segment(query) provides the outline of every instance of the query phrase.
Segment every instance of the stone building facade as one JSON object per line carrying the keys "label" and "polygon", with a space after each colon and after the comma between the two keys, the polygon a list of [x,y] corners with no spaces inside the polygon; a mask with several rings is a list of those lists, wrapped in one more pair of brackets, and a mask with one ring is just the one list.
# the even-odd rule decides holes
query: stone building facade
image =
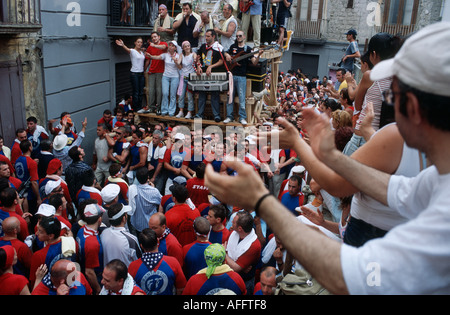
{"label": "stone building facade", "polygon": [[442,0],[313,0],[294,0],[291,12],[293,16],[289,22],[289,29],[293,30],[292,38],[289,51],[284,53],[280,70],[285,71],[301,68],[305,74],[312,76],[317,75],[321,78],[326,75],[333,77],[336,69],[336,65],[341,59],[348,44],[345,34],[351,27],[358,31],[357,40],[361,51],[365,51],[370,38],[378,32],[387,32],[395,34],[407,35],[422,28],[427,25],[440,21],[448,1]]}
{"label": "stone building facade", "polygon": [[42,27],[40,19],[39,0],[11,0],[1,2],[0,19],[0,89],[1,93],[0,118],[0,133],[3,137],[5,145],[10,146],[14,140],[16,129],[26,127],[26,118],[30,116],[36,116],[39,121],[45,121],[46,117],[43,91],[42,52],[42,43],[39,37],[39,32]]}

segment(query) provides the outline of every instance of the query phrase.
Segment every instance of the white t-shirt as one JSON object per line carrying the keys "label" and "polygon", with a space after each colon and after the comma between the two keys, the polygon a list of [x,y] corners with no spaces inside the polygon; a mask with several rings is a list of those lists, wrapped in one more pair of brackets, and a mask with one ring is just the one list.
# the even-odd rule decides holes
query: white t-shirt
{"label": "white t-shirt", "polygon": [[[407,219],[399,214],[395,209],[392,209],[382,204],[365,194],[360,192],[357,192],[352,200],[351,211],[351,216],[364,221],[383,230],[387,231],[400,224],[407,222]],[[421,167],[420,152],[416,149],[411,148],[404,144],[403,147],[402,157],[399,165],[394,175],[400,175],[408,177],[415,177],[420,173]]]}
{"label": "white t-shirt", "polygon": [[136,73],[144,72],[144,69],[145,57],[144,53],[138,51],[134,49],[130,49],[130,56],[132,65],[131,72],[138,72]]}
{"label": "white t-shirt", "polygon": [[388,203],[390,207],[397,210],[399,214],[411,220],[398,226],[387,233],[385,237],[372,240],[358,249],[344,244],[341,249],[341,261],[344,278],[350,294],[450,294],[450,196],[449,192],[450,182],[450,174],[440,175],[435,166],[431,166],[414,178],[408,178],[401,176],[391,176],[388,188]]}
{"label": "white t-shirt", "polygon": [[[170,77],[179,77],[179,70],[177,66],[169,53],[164,53],[160,55],[165,64],[165,68],[164,71],[163,76]],[[178,53],[176,53],[175,56],[176,59],[180,58],[179,57]]]}
{"label": "white t-shirt", "polygon": [[196,72],[195,71],[194,65],[194,61],[193,57],[194,55],[192,52],[190,55],[186,56],[183,55],[182,64],[181,75],[184,77],[188,77],[190,73]]}

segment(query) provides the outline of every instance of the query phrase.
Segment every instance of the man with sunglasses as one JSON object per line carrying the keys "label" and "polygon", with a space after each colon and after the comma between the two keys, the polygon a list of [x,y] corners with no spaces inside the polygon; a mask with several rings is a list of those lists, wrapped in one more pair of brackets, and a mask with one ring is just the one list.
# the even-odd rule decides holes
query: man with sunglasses
{"label": "man with sunglasses", "polygon": [[[233,75],[234,87],[233,93],[237,93],[239,97],[239,122],[244,125],[247,125],[246,102],[245,103],[246,96],[247,80],[246,76],[248,63],[251,62],[255,65],[259,62],[259,59],[263,51],[261,49],[257,54],[253,55],[238,62],[231,71]],[[244,32],[242,30],[238,30],[236,34],[236,43],[232,44],[228,51],[224,53],[227,62],[232,66],[233,58],[239,54],[243,55],[251,53],[252,49],[247,45],[246,45]],[[234,94],[233,97],[233,102],[227,105],[227,118],[222,122],[227,123],[233,122],[234,118],[233,108],[234,106]]]}

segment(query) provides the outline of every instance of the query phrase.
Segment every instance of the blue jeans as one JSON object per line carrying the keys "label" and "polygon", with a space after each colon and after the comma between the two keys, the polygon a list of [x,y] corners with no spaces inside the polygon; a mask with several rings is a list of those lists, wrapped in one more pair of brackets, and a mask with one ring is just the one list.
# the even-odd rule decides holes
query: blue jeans
{"label": "blue jeans", "polygon": [[142,108],[143,92],[145,84],[145,77],[143,72],[139,73],[131,72],[130,75],[130,79],[132,87],[133,111],[137,111]]}
{"label": "blue jeans", "polygon": [[238,92],[239,102],[239,120],[246,119],[247,119],[246,110],[246,105],[245,100],[246,92],[247,78],[243,76],[233,76],[233,97],[232,95],[233,102],[229,104],[227,104],[227,117],[231,119],[232,120],[234,120],[234,112],[233,114],[234,106],[234,97]]}
{"label": "blue jeans", "polygon": [[184,109],[185,103],[185,96],[187,93],[188,103],[188,111],[194,111],[194,102],[193,93],[190,91],[188,91],[188,78],[184,77],[183,79],[184,81],[182,93],[179,97],[178,103],[178,107],[181,109]]}
{"label": "blue jeans", "polygon": [[169,114],[171,116],[175,116],[176,106],[176,95],[178,87],[179,81],[179,77],[167,77],[163,75],[162,80],[162,94],[161,115],[165,115]]}
{"label": "blue jeans", "polygon": [[196,117],[203,118],[204,109],[205,109],[207,93],[211,93],[211,104],[213,115],[216,120],[216,118],[220,119],[220,92],[218,91],[215,91],[211,92],[199,92],[198,107],[198,111],[196,115]]}

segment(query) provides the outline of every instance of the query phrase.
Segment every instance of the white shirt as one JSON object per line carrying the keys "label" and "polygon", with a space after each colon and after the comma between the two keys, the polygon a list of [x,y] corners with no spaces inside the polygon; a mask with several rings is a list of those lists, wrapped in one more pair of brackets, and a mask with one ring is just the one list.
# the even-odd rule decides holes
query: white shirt
{"label": "white shirt", "polygon": [[391,176],[388,188],[388,203],[390,207],[397,210],[399,214],[409,219],[409,221],[392,229],[382,238],[371,240],[358,249],[344,244],[341,249],[341,261],[344,278],[350,294],[450,294],[450,178],[450,174],[440,175],[435,167],[431,166],[414,178],[408,178],[401,176]]}
{"label": "white shirt", "polygon": [[144,72],[144,69],[145,57],[144,53],[138,51],[134,49],[130,49],[130,56],[132,65],[131,72],[138,72],[136,73]]}
{"label": "white shirt", "polygon": [[[163,76],[170,77],[174,78],[179,77],[179,73],[177,65],[176,65],[171,56],[169,53],[164,53],[160,55],[163,59],[162,60],[164,61],[165,65]],[[176,52],[175,54],[175,58],[177,59],[180,57],[179,56]]]}
{"label": "white shirt", "polygon": [[101,234],[101,240],[103,248],[104,258],[104,265],[105,265],[114,259],[119,259],[123,262],[128,266],[131,262],[140,258],[141,256],[141,252],[139,247],[139,243],[136,237],[130,233],[126,231],[125,227],[115,227],[111,226],[103,231]]}

